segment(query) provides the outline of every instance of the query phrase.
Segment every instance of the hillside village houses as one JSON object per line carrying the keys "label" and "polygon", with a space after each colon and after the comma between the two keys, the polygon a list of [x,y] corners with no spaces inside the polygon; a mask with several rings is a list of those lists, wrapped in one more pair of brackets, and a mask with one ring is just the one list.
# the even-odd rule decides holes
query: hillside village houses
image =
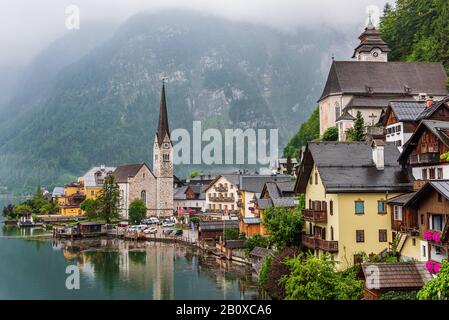
{"label": "hillside village houses", "polygon": [[340,141],[344,141],[346,130],[353,126],[353,122],[358,111],[360,111],[366,123],[373,126],[379,123],[382,111],[386,109],[391,101],[425,101],[429,98],[440,100],[448,95],[447,82],[447,76],[443,65],[439,63],[415,62],[416,63],[394,62],[388,62],[388,54],[391,50],[381,38],[381,34],[371,22],[359,38],[361,43],[354,49],[353,61],[333,61],[323,92],[318,101],[320,117],[320,136],[330,127],[337,127],[339,131]]}

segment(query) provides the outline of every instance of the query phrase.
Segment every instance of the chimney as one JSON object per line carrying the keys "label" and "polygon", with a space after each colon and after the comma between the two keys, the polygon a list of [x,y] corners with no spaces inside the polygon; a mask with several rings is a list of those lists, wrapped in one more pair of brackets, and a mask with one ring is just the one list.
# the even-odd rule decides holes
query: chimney
{"label": "chimney", "polygon": [[428,97],[426,100],[426,102],[427,108],[431,108],[433,105],[433,99],[432,97]]}
{"label": "chimney", "polygon": [[384,155],[384,145],[385,145],[384,141],[380,140],[373,140],[372,145],[372,157],[375,164],[377,170],[384,170],[385,164],[384,165],[385,160]]}

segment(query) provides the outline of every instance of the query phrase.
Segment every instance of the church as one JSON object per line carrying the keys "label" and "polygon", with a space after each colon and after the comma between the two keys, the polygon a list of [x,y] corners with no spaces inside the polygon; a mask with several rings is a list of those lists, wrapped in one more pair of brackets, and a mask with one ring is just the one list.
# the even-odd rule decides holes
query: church
{"label": "church", "polygon": [[147,216],[166,217],[173,216],[174,211],[173,198],[173,186],[174,182],[173,167],[173,146],[171,140],[168,121],[167,106],[165,90],[165,84],[163,83],[160,102],[159,120],[153,146],[153,166],[152,171],[146,163],[132,164],[118,166],[113,173],[116,182],[120,191],[120,213],[124,218],[128,218],[128,214],[129,206],[133,200],[140,199],[145,203],[147,210]]}
{"label": "church", "polygon": [[448,95],[446,72],[442,63],[416,62],[388,62],[388,55],[391,50],[386,43],[382,40],[381,33],[374,25],[371,20],[359,38],[360,43],[355,49],[351,61],[333,61],[328,76],[327,81],[322,94],[318,101],[320,117],[320,136],[329,128],[336,126],[339,130],[339,140],[344,142],[347,129],[352,128],[357,112],[360,111],[367,126],[373,126],[379,123],[382,113],[392,101],[425,101],[429,99],[439,100]]}

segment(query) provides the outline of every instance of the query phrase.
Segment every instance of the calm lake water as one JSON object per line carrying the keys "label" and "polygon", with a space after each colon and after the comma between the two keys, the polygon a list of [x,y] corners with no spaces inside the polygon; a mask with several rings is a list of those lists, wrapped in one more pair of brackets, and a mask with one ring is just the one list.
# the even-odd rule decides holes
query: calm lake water
{"label": "calm lake water", "polygon": [[[197,250],[183,246],[145,242],[136,242],[111,239],[80,241],[55,241],[51,239],[27,240],[26,236],[42,234],[42,230],[20,229],[1,226],[0,233],[0,299],[213,299],[217,300],[228,299],[258,299],[257,281],[248,267],[219,260],[214,257],[201,255]],[[70,265],[77,265],[80,271],[80,290],[66,290],[66,268]],[[0,200],[0,209],[6,204]]]}

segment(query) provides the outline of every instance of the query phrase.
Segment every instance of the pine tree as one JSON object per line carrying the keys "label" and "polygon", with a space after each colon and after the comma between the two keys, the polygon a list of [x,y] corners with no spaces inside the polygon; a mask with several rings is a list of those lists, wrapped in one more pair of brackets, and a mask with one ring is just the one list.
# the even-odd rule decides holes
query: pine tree
{"label": "pine tree", "polygon": [[101,211],[100,216],[108,223],[110,223],[112,219],[115,219],[119,217],[118,209],[119,203],[119,189],[115,182],[114,176],[110,175],[105,178],[102,191],[101,190],[97,199],[100,205]]}
{"label": "pine tree", "polygon": [[356,117],[353,128],[347,130],[347,141],[365,141],[364,124],[364,120],[360,111],[358,111]]}

